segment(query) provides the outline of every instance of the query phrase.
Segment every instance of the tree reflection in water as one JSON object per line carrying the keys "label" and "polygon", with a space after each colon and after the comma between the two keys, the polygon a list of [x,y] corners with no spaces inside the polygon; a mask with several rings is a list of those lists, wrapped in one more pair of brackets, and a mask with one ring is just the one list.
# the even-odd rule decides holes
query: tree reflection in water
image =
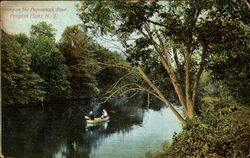
{"label": "tree reflection in water", "polygon": [[88,158],[91,151],[96,149],[101,144],[103,140],[115,133],[126,133],[131,131],[133,125],[140,125],[143,120],[144,111],[142,107],[144,105],[144,101],[136,98],[129,101],[126,99],[123,98],[119,99],[114,99],[108,103],[102,104],[100,108],[104,108],[108,111],[111,118],[106,127],[102,125],[87,129],[85,129],[85,123],[83,111],[88,111],[89,109],[80,104],[72,107],[71,102],[64,103],[66,105],[45,105],[45,109],[43,110],[39,107],[13,108],[15,107],[3,107],[3,153],[7,156],[22,158],[51,158],[61,158],[65,157],[70,158]]}

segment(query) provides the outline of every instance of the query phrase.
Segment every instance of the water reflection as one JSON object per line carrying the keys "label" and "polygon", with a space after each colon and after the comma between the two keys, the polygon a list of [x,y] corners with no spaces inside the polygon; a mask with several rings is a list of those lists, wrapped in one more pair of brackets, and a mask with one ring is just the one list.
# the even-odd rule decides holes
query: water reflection
{"label": "water reflection", "polygon": [[90,109],[80,104],[77,106],[71,106],[72,103],[69,102],[64,105],[47,105],[43,110],[39,107],[34,108],[3,108],[3,153],[7,156],[22,158],[83,158],[128,157],[138,157],[145,154],[148,151],[157,149],[167,136],[171,137],[174,131],[178,131],[180,127],[179,123],[165,107],[159,111],[147,110],[143,108],[144,103],[142,99],[135,98],[131,101],[123,98],[121,99],[113,99],[111,102],[101,105],[100,109],[104,108],[108,111],[111,118],[110,121],[100,125],[88,128],[85,128],[85,124],[83,112]]}

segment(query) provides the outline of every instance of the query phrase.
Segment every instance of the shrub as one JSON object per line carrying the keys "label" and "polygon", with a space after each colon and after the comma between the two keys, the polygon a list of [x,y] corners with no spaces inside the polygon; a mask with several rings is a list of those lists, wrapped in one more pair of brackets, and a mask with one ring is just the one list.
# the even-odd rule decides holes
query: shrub
{"label": "shrub", "polygon": [[242,123],[233,119],[228,116],[220,115],[219,113],[208,111],[210,112],[204,112],[201,117],[197,117],[193,119],[188,121],[182,132],[173,136],[173,142],[170,146],[166,148],[164,153],[159,153],[155,155],[146,155],[149,156],[157,158],[182,157],[229,157],[238,157],[247,156],[249,148],[250,136],[249,131],[250,131],[249,127],[247,123]]}

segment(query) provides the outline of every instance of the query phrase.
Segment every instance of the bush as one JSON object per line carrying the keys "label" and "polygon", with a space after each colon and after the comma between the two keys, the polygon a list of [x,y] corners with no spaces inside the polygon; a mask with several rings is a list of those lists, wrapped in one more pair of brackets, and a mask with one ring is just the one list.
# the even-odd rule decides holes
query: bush
{"label": "bush", "polygon": [[237,121],[229,117],[229,115],[222,115],[218,112],[208,110],[204,112],[200,116],[188,121],[182,132],[174,135],[172,145],[164,147],[164,153],[152,154],[148,154],[145,156],[152,158],[166,158],[179,157],[183,158],[188,157],[216,157],[214,158],[227,157],[233,158],[236,157],[243,157],[248,155],[250,136],[249,132],[250,130],[248,124]]}

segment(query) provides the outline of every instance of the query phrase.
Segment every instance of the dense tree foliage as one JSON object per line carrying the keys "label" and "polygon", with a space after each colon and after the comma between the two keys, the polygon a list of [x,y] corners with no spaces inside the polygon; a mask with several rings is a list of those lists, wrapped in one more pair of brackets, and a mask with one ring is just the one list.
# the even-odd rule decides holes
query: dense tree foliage
{"label": "dense tree foliage", "polygon": [[103,63],[117,64],[118,63],[124,63],[124,61],[118,53],[112,52],[108,50],[94,42],[91,38],[87,36],[85,31],[78,25],[74,25],[72,26],[68,26],[65,30],[59,43],[59,49],[63,54],[66,60],[66,64],[69,70],[68,77],[67,77],[71,87],[71,92],[73,96],[93,96],[99,94],[100,92],[103,93],[109,89],[111,85],[117,81],[126,71],[118,68],[110,67],[106,66],[101,68],[100,64]]}
{"label": "dense tree foliage", "polygon": [[[152,71],[159,74],[169,77],[173,91],[177,97],[187,116],[191,119],[194,115],[194,106],[196,105],[197,91],[201,75],[210,63],[219,48],[222,53],[216,54],[222,56],[231,52],[238,48],[246,33],[244,29],[244,25],[249,25],[248,19],[249,15],[248,6],[245,1],[233,1],[229,0],[217,1],[205,1],[192,0],[190,1],[173,1],[169,2],[155,1],[140,1],[136,2],[124,1],[120,1],[116,3],[109,1],[83,1],[81,6],[78,9],[80,17],[84,23],[85,27],[100,35],[111,35],[119,39],[126,52],[127,59],[131,62],[135,69],[150,87],[146,90],[164,102],[171,108],[178,118],[183,121],[183,118],[178,114],[164,94],[160,91],[160,87],[169,87],[169,83],[167,79],[162,83],[156,83],[158,75],[150,75]],[[157,67],[159,63],[166,74],[162,73]]]}
{"label": "dense tree foliage", "polygon": [[31,38],[35,38],[41,35],[44,35],[50,38],[55,39],[55,33],[56,29],[54,28],[52,24],[48,24],[45,22],[38,22],[40,23],[31,26],[31,30],[30,32]]}
{"label": "dense tree foliage", "polygon": [[42,101],[44,94],[43,88],[41,84],[43,81],[38,75],[31,71],[30,66],[30,56],[25,49],[23,49],[19,43],[15,41],[15,37],[9,35],[2,31],[1,32],[2,36],[1,45],[1,63],[2,67],[1,68],[2,92],[2,96],[3,104],[23,104],[35,101]]}
{"label": "dense tree foliage", "polygon": [[68,82],[66,78],[67,71],[67,67],[65,66],[64,61],[65,60],[63,56],[57,47],[53,36],[50,36],[54,34],[55,33],[50,31],[54,30],[51,25],[46,25],[46,24],[42,22],[35,25],[34,24],[31,28],[31,37],[32,37],[27,47],[28,52],[31,54],[31,67],[32,71],[36,73],[44,80],[44,84],[43,85],[45,89],[47,98],[48,97],[57,97],[63,94],[67,91],[68,86]]}
{"label": "dense tree foliage", "polygon": [[29,38],[26,34],[22,33],[18,34],[16,34],[12,35],[17,42],[22,46],[22,48],[26,49],[27,48],[27,44],[28,44],[30,39]]}
{"label": "dense tree foliage", "polygon": [[66,64],[69,70],[68,79],[70,83],[72,94],[76,96],[88,95],[89,96],[98,94],[99,90],[97,86],[97,82],[95,78],[95,74],[100,70],[100,68],[95,62],[94,56],[95,46],[91,43],[91,39],[87,36],[84,33],[84,32],[79,29],[79,26],[75,25],[73,26],[68,26],[65,30],[60,41],[59,48],[61,51],[66,60]]}
{"label": "dense tree foliage", "polygon": [[[214,82],[220,82],[220,86],[218,90],[222,96],[230,96],[232,97],[239,102],[244,104],[248,104],[248,106],[250,101],[249,99],[250,93],[249,89],[250,89],[250,52],[249,42],[250,36],[249,32],[248,35],[244,36],[244,38],[241,38],[240,43],[242,46],[243,44],[248,47],[246,47],[235,49],[235,50],[228,53],[218,51],[217,53],[221,53],[226,54],[222,56],[217,54],[215,56],[211,62],[212,63],[209,67],[211,71],[211,75]],[[248,44],[244,43],[248,42]]]}
{"label": "dense tree foliage", "polygon": [[[106,62],[116,64],[125,62],[123,58],[118,53],[110,51],[96,43],[77,25],[70,26],[66,28],[59,43],[55,43],[55,30],[53,26],[44,22],[32,25],[29,37],[23,33],[12,35],[8,35],[4,32],[2,45],[3,51],[2,55],[6,55],[2,58],[3,68],[3,83],[6,84],[3,88],[4,97],[4,103],[12,104],[19,103],[27,103],[33,101],[43,101],[43,99],[47,101],[58,98],[67,97],[71,97],[75,98],[82,97],[89,97],[96,96],[101,92],[103,96],[114,83],[128,71],[121,69],[108,66],[102,67],[99,65]],[[28,85],[26,94],[22,96],[20,91],[24,91],[24,87]],[[34,86],[34,94],[30,95],[31,91],[30,86]],[[19,100],[12,99],[14,98],[12,97],[19,98]],[[19,58],[18,53],[21,54]],[[10,63],[13,64],[9,67]],[[12,77],[14,75],[17,77]]]}

